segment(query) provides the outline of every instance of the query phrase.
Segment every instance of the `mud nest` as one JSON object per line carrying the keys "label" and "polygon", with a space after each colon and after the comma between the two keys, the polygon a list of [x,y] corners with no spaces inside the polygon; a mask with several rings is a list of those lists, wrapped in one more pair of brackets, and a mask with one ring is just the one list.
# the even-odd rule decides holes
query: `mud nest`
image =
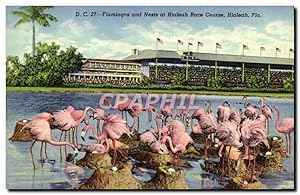
{"label": "mud nest", "polygon": [[161,166],[163,167],[159,167],[156,174],[154,178],[147,182],[141,183],[140,186],[141,189],[187,189],[188,187],[185,181],[185,177],[184,172],[182,169],[177,169],[171,166]]}
{"label": "mud nest", "polygon": [[31,135],[29,129],[24,129],[21,133],[20,131],[26,124],[30,122],[30,120],[24,119],[17,121],[15,127],[13,136],[8,139],[11,141],[28,142],[33,140]]}

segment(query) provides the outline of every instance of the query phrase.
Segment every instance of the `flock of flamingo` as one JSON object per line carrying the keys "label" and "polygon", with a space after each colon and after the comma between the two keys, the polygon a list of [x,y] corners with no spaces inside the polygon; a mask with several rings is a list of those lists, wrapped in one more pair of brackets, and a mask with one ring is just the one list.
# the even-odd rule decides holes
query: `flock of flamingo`
{"label": "flock of flamingo", "polygon": [[[204,151],[204,157],[206,161],[209,157],[208,150],[208,139],[217,147],[219,147],[218,154],[221,158],[224,154],[224,148],[229,147],[229,155],[232,147],[238,148],[245,147],[244,153],[239,155],[239,159],[255,160],[257,154],[256,152],[259,146],[270,147],[267,138],[269,130],[269,120],[272,119],[272,114],[275,113],[275,129],[280,133],[284,134],[286,138],[286,150],[289,155],[291,151],[291,138],[290,134],[294,131],[294,117],[285,118],[279,121],[279,109],[274,105],[271,109],[265,99],[261,97],[257,105],[248,102],[247,97],[243,97],[244,103],[244,108],[238,110],[230,105],[228,101],[224,101],[217,109],[216,113],[212,112],[210,100],[206,102],[205,107],[200,106],[195,110],[184,109],[174,114],[172,107],[167,103],[156,111],[153,105],[150,105],[145,108],[140,104],[134,103],[129,99],[124,103],[112,105],[108,99],[105,99],[105,103],[112,109],[118,110],[123,114],[111,114],[100,108],[87,107],[83,110],[78,110],[69,105],[64,109],[57,112],[50,113],[42,112],[33,117],[31,121],[24,126],[21,131],[25,130],[29,130],[34,140],[30,148],[33,166],[35,170],[34,157],[33,159],[32,149],[37,140],[41,142],[40,156],[43,160],[43,144],[45,145],[44,149],[45,159],[47,159],[47,144],[55,146],[68,146],[72,148],[76,156],[78,153],[77,127],[82,123],[86,124],[81,133],[82,140],[85,141],[85,135],[90,129],[93,135],[88,138],[93,139],[97,142],[86,147],[85,150],[89,152],[103,154],[108,153],[110,149],[113,150],[113,156],[112,165],[116,164],[117,151],[128,148],[127,145],[118,141],[123,134],[127,134],[130,138],[134,131],[139,132],[139,118],[142,112],[148,112],[148,122],[150,123],[154,118],[156,123],[156,128],[152,127],[139,135],[140,141],[147,143],[150,147],[153,153],[164,154],[172,153],[179,157],[186,149],[188,144],[194,142],[186,130],[189,126],[194,134],[202,134],[205,136]],[[52,139],[52,130],[57,129],[61,131],[59,142]],[[133,124],[128,127],[127,113],[133,118]],[[96,127],[90,124],[90,120],[97,120]],[[69,141],[67,141],[67,134],[69,131]],[[64,134],[64,142],[62,140]]]}

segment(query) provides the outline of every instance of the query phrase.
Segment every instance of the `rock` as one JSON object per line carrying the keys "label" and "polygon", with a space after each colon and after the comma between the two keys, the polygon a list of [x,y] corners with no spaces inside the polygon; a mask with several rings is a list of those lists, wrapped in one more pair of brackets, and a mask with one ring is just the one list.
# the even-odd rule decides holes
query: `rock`
{"label": "rock", "polygon": [[200,159],[201,157],[201,155],[196,149],[193,145],[189,144],[187,147],[186,151],[183,153],[183,156],[189,158],[196,159]]}
{"label": "rock", "polygon": [[206,135],[202,134],[191,132],[190,135],[191,138],[193,139],[194,143],[203,144],[205,143],[205,136]]}
{"label": "rock", "polygon": [[81,166],[86,168],[90,168],[95,170],[99,168],[107,168],[112,166],[111,161],[111,156],[110,158],[109,154],[104,154],[96,153],[86,152],[85,157],[81,159],[76,162],[76,165]]}
{"label": "rock", "polygon": [[252,181],[251,182],[251,177],[247,176],[241,177],[237,176],[237,177],[232,178],[229,182],[227,186],[225,186],[225,189],[254,189],[252,190],[261,189],[266,189],[266,186],[264,185],[256,178]]}
{"label": "rock", "polygon": [[181,170],[177,170],[173,167],[165,166],[161,167],[159,167],[155,176],[155,177],[148,182],[141,183],[140,185],[141,189],[172,189],[170,190],[177,189],[188,189],[188,187],[185,181],[185,178],[184,171],[180,169]]}
{"label": "rock", "polygon": [[[219,158],[218,154],[219,148],[214,146],[209,145],[208,148],[207,153],[208,151],[208,158]],[[204,146],[198,149],[197,147],[197,151],[201,154],[199,155],[204,159],[205,150],[204,149],[205,146],[203,145]]]}
{"label": "rock", "polygon": [[30,120],[24,119],[17,121],[15,127],[13,136],[10,138],[8,139],[11,141],[28,142],[33,140],[32,136],[31,135],[29,129],[24,129],[21,133],[20,131],[26,124],[30,122]]}
{"label": "rock", "polygon": [[87,182],[80,186],[79,190],[85,190],[106,189],[139,189],[139,184],[134,178],[132,175],[131,170],[131,165],[128,163],[124,164],[126,165],[121,166],[115,171],[112,170],[112,167],[102,168],[98,168],[88,180]]}
{"label": "rock", "polygon": [[173,155],[171,154],[161,154],[155,153],[148,151],[142,151],[138,153],[135,153],[132,157],[139,162],[137,162],[137,166],[152,169],[156,169],[159,167],[172,164],[176,164],[178,166],[187,167],[191,167],[191,166],[187,161],[173,157]]}

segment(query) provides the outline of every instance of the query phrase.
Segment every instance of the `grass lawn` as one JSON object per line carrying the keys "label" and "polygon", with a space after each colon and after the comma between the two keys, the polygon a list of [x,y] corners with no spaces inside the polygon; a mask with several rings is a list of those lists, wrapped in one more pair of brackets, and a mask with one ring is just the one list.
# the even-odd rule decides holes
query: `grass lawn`
{"label": "grass lawn", "polygon": [[266,97],[289,98],[294,98],[294,93],[273,93],[251,92],[242,92],[236,91],[232,92],[220,91],[201,91],[179,90],[175,90],[153,89],[128,89],[106,88],[76,88],[54,87],[6,87],[6,91],[11,92],[42,92],[47,93],[56,92],[60,93],[71,92],[75,92],[98,93],[109,93],[107,92],[114,93],[156,93],[179,94],[187,94],[210,95],[215,95],[238,96],[242,96],[247,95],[245,96]]}

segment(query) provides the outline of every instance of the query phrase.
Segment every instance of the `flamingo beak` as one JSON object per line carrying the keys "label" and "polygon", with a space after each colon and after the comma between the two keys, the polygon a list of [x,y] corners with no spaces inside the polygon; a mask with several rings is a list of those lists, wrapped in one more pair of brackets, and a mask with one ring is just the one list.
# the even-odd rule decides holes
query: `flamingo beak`
{"label": "flamingo beak", "polygon": [[86,131],[82,131],[81,136],[82,140],[85,141],[85,139]]}
{"label": "flamingo beak", "polygon": [[78,154],[79,153],[77,148],[75,148],[74,151],[74,159]]}

